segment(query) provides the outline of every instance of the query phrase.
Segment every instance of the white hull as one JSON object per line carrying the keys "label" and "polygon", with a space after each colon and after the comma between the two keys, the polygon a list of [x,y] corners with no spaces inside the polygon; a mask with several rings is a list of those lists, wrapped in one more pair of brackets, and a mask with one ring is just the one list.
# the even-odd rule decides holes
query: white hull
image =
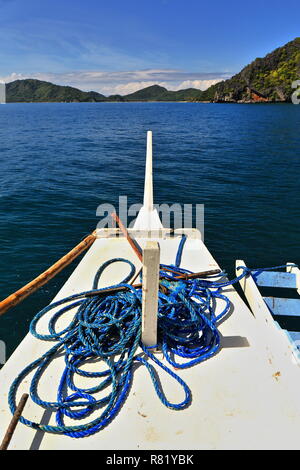
{"label": "white hull", "polygon": [[[300,405],[299,397],[300,381],[300,372],[293,355],[280,331],[260,318],[254,316],[233,288],[229,287],[224,291],[232,303],[232,313],[218,326],[222,336],[220,352],[205,362],[188,369],[177,371],[190,387],[193,397],[191,405],[186,410],[174,411],[164,407],[157,397],[146,368],[141,366],[135,370],[132,387],[124,405],[114,420],[103,430],[88,438],[76,439],[60,435],[46,434],[19,424],[10,444],[10,449],[208,449],[299,449]],[[128,258],[139,268],[139,262],[125,238],[107,237],[104,231],[100,231],[97,239],[56,297],[57,300],[72,294],[90,289],[96,269],[107,260],[118,257]],[[24,367],[51,347],[53,343],[42,342],[28,334],[18,347],[0,372],[0,441],[11,419],[7,399],[8,390],[15,377]],[[197,272],[218,268],[217,264],[196,231],[191,231],[183,252],[181,267]],[[40,397],[54,400],[59,378],[64,366],[63,357],[59,357],[47,371],[39,387]],[[159,239],[162,263],[169,264],[174,263],[180,237],[170,238],[166,236]],[[183,398],[183,392],[176,382],[159,369],[158,371],[164,390],[170,400],[179,401]],[[55,424],[54,415],[50,416],[29,400],[23,415],[34,421]],[[114,264],[104,273],[102,287],[120,281],[128,271],[128,267]],[[31,379],[28,375],[19,391],[18,400],[27,389]],[[40,322],[39,331],[45,331],[47,315]],[[89,386],[87,379],[79,378],[78,385]],[[88,370],[99,370],[99,364],[90,364]],[[139,243],[143,246],[146,239],[139,239]]]}

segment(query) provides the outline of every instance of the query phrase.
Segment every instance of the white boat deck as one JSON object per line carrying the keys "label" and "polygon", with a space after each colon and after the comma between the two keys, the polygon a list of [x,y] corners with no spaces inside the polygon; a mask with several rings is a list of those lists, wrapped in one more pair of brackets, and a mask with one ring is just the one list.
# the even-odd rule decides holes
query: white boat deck
{"label": "white boat deck", "polygon": [[[220,352],[205,362],[188,369],[177,371],[190,387],[193,396],[192,403],[187,409],[179,411],[170,410],[161,403],[154,390],[149,374],[144,366],[138,366],[134,373],[133,383],[127,400],[115,419],[103,430],[87,438],[77,439],[35,431],[19,423],[10,444],[9,449],[170,449],[300,449],[299,435],[300,417],[300,373],[285,335],[274,327],[267,325],[253,315],[232,287],[225,291],[233,305],[231,313],[219,327],[222,337]],[[73,293],[90,289],[95,272],[102,263],[110,258],[123,257],[140,264],[125,238],[98,238],[56,297],[57,300]],[[0,372],[0,441],[12,417],[7,402],[7,393],[14,378],[26,365],[49,349],[54,343],[40,341],[28,334]],[[189,238],[185,245],[181,266],[196,272],[218,268],[217,264],[201,240]],[[39,386],[40,397],[55,401],[58,381],[64,366],[63,357],[59,357],[50,366]],[[161,263],[174,263],[180,238],[160,238]],[[55,424],[54,414],[50,415],[29,399],[24,411],[24,416],[34,421]],[[170,400],[179,401],[183,400],[183,391],[177,383],[158,368],[158,372],[165,392]],[[119,264],[108,268],[104,276],[102,286],[121,281],[128,268]],[[18,398],[28,390],[30,379],[29,375],[19,391]],[[40,321],[39,331],[45,331],[46,317]],[[78,383],[88,387],[91,382],[79,377]],[[99,370],[99,364],[90,364],[87,370]],[[138,241],[142,246],[146,241],[142,239]],[[76,423],[67,419],[67,424]]]}

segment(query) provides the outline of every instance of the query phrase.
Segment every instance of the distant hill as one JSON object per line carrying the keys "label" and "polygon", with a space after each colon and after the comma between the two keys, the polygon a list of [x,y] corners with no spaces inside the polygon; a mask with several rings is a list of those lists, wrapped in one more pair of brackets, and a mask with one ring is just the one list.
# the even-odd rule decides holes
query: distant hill
{"label": "distant hill", "polygon": [[232,78],[212,86],[202,93],[201,100],[205,100],[217,102],[286,102],[290,101],[293,90],[291,85],[294,80],[300,79],[300,39],[299,37],[268,54],[263,58],[257,58],[250,64],[243,68],[241,72],[233,76]]}
{"label": "distant hill", "polygon": [[192,88],[176,91],[169,91],[165,88],[158,85],[153,85],[124,96],[123,97],[124,101],[189,101],[192,99],[201,99],[202,92],[200,90]]}
{"label": "distant hill", "polygon": [[91,102],[106,101],[106,97],[103,95],[96,92],[85,92],[72,87],[55,85],[49,82],[32,79],[26,79],[24,80],[17,80],[6,85],[6,98],[7,102]]}
{"label": "distant hill", "polygon": [[56,85],[49,82],[32,79],[26,79],[24,80],[17,80],[6,85],[6,94],[7,102],[92,102],[115,101],[188,101],[201,98],[201,91],[196,89],[190,88],[186,90],[173,91],[169,91],[165,88],[158,85],[150,86],[136,92],[124,96],[118,95],[112,95],[108,97],[94,91],[84,92],[73,87]]}
{"label": "distant hill", "polygon": [[17,80],[6,85],[7,95],[7,102],[72,102],[153,101],[198,101],[221,102],[290,102],[293,90],[290,86],[294,80],[300,79],[300,37],[292,41],[268,54],[263,58],[257,58],[230,79],[218,83],[203,91],[193,88],[176,91],[170,91],[158,85],[153,85],[124,96],[118,95],[112,95],[108,97],[94,91],[86,92],[72,87],[56,85],[51,83],[34,79]]}

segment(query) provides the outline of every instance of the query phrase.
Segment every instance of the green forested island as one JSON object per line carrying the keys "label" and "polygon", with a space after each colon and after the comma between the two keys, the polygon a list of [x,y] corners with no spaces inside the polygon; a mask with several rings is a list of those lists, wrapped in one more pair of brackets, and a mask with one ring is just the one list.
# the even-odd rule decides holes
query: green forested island
{"label": "green forested island", "polygon": [[300,36],[292,41],[268,54],[263,58],[257,58],[250,64],[243,68],[241,72],[235,75],[231,79],[215,84],[202,93],[202,99],[205,100],[219,102],[250,102],[254,101],[279,102],[289,102],[293,91],[292,86],[292,82],[300,78]]}
{"label": "green forested island", "polygon": [[284,46],[275,50],[264,57],[256,59],[231,78],[216,84],[203,91],[192,88],[176,91],[169,91],[165,88],[158,85],[149,86],[136,92],[124,96],[118,95],[105,96],[93,91],[87,92],[68,86],[62,86],[34,79],[17,80],[6,85],[6,94],[7,102],[107,102],[118,101],[122,102],[137,101],[177,101],[240,102],[290,102],[293,90],[291,86],[292,82],[300,78],[300,36]]}

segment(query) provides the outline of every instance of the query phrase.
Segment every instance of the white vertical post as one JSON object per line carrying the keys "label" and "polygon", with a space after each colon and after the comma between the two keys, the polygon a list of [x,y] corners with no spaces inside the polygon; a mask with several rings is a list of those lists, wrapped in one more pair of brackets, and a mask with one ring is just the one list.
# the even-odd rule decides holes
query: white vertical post
{"label": "white vertical post", "polygon": [[6,86],[5,82],[1,81],[0,82],[0,104],[5,104],[6,102]]}
{"label": "white vertical post", "polygon": [[153,165],[152,160],[153,162],[152,139],[152,131],[147,131],[147,147],[146,160],[145,179],[144,196],[144,200],[143,204],[147,212],[153,212]]}
{"label": "white vertical post", "polygon": [[[287,272],[291,273],[296,275],[296,286],[298,294],[300,295],[300,271],[298,267],[294,266],[287,266]],[[289,262],[285,264],[295,264],[290,262]]]}
{"label": "white vertical post", "polygon": [[143,277],[142,300],[142,341],[145,346],[149,347],[157,344],[157,325],[158,303],[159,276],[160,256],[160,249],[158,243],[153,241],[148,241],[143,251]]}

